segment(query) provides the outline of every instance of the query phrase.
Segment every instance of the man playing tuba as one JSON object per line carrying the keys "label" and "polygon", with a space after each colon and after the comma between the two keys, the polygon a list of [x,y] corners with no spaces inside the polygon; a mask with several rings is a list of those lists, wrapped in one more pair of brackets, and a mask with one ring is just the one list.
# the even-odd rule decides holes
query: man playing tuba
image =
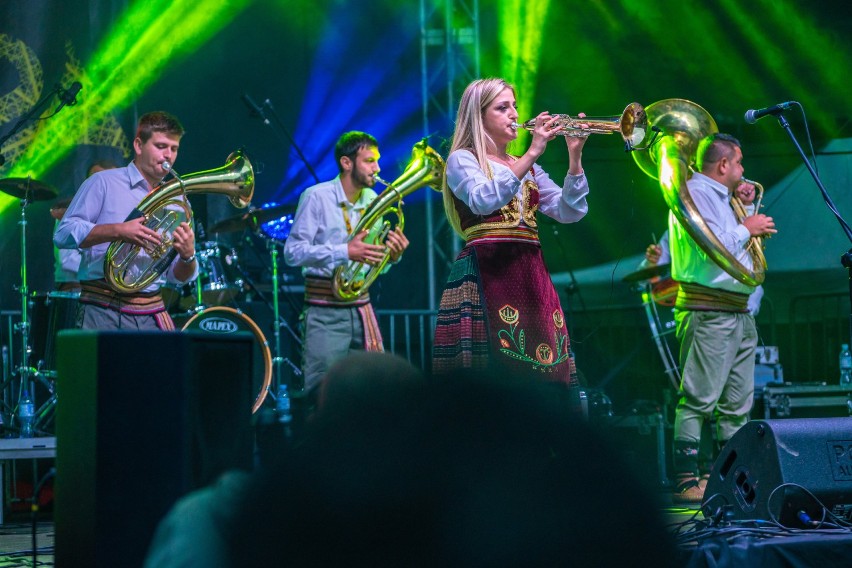
{"label": "man playing tuba", "polygon": [[[176,117],[160,111],[144,114],[139,120],[133,144],[135,157],[126,167],[107,170],[95,173],[85,181],[75,195],[54,234],[54,244],[61,249],[82,249],[82,258],[78,274],[81,281],[77,325],[85,329],[174,330],[174,325],[166,310],[159,291],[162,277],[137,291],[116,290],[105,281],[104,260],[111,242],[124,242],[143,249],[152,249],[161,245],[163,237],[158,231],[148,227],[144,215],[127,220],[139,203],[162,182],[176,159],[184,129]],[[181,285],[197,276],[198,268],[195,258],[194,232],[188,222],[180,222],[171,235],[173,247],[177,254],[161,275],[167,281]],[[137,256],[146,257],[144,251]]]}
{"label": "man playing tuba", "polygon": [[[682,375],[674,427],[674,468],[676,476],[675,503],[697,503],[702,501],[704,486],[698,476],[698,457],[703,423],[715,412],[717,419],[717,452],[747,420],[752,406],[754,386],[754,352],[757,341],[756,323],[747,308],[749,296],[756,289],[735,279],[708,257],[670,212],[669,225],[672,277],[680,283],[675,309]],[[759,213],[746,217],[740,223],[730,205],[730,197],[737,188],[743,175],[741,144],[730,135],[717,133],[703,138],[699,143],[696,158],[697,171],[686,184],[696,207],[710,229],[727,250],[746,268],[751,269],[753,261],[747,250],[750,238],[776,232],[772,218]]]}
{"label": "man playing tuba", "polygon": [[335,146],[335,159],[340,173],[335,179],[309,187],[301,195],[293,224],[284,248],[284,259],[290,266],[302,266],[305,279],[305,302],[300,319],[303,344],[302,367],[304,378],[303,398],[308,399],[332,364],[354,350],[384,351],[382,339],[368,293],[360,294],[353,298],[341,299],[334,292],[332,279],[335,269],[352,261],[370,266],[383,262],[387,248],[392,264],[399,260],[409,242],[399,227],[389,232],[383,244],[371,244],[368,229],[351,234],[370,204],[378,195],[372,188],[376,185],[380,156],[376,139],[368,133],[353,131],[342,134]]}

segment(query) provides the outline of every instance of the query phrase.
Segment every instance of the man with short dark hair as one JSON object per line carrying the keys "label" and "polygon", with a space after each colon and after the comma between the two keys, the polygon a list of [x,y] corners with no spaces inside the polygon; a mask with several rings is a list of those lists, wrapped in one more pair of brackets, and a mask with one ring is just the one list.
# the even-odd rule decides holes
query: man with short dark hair
{"label": "man with short dark hair", "polygon": [[[672,276],[680,285],[675,307],[682,377],[675,417],[673,462],[676,476],[675,502],[686,503],[702,502],[703,488],[698,477],[698,454],[703,423],[715,412],[717,429],[716,440],[721,448],[746,421],[752,406],[754,385],[754,351],[757,341],[755,322],[747,307],[749,296],[755,288],[740,282],[723,270],[700,248],[670,212],[669,225]],[[752,268],[752,260],[746,248],[750,238],[776,232],[772,218],[759,213],[746,217],[740,224],[730,205],[730,198],[743,177],[742,154],[740,143],[729,134],[713,134],[699,142],[696,158],[698,172],[688,182],[688,188],[695,205],[709,228],[730,253],[746,268]]]}
{"label": "man with short dark hair", "polygon": [[304,377],[303,397],[312,393],[333,363],[355,350],[383,351],[382,340],[368,292],[352,300],[340,300],[333,295],[332,278],[335,269],[352,261],[373,265],[382,262],[387,247],[391,262],[398,261],[409,242],[398,226],[390,232],[383,244],[370,244],[367,230],[352,234],[368,206],[378,195],[373,189],[379,170],[379,154],[377,140],[366,132],[351,131],[342,135],[335,145],[335,157],[339,172],[335,179],[309,187],[301,195],[293,224],[284,248],[284,259],[290,266],[302,266],[305,279],[305,301],[301,319],[303,346],[302,368]]}
{"label": "man with short dark hair", "polygon": [[[140,118],[133,144],[135,157],[126,167],[101,171],[86,179],[75,195],[54,234],[54,243],[61,249],[80,248],[83,254],[78,275],[82,286],[79,302],[77,326],[88,329],[174,330],[174,325],[163,303],[159,290],[163,281],[182,284],[196,277],[198,268],[195,258],[194,232],[185,218],[172,232],[176,256],[160,277],[141,290],[132,292],[113,289],[104,278],[104,259],[111,242],[121,241],[141,248],[134,263],[150,263],[145,249],[160,245],[162,238],[159,232],[146,226],[144,216],[127,220],[132,211],[152,191],[161,184],[176,160],[184,128],[174,116],[160,111],[145,114]],[[133,272],[139,265],[135,264],[129,270]]]}

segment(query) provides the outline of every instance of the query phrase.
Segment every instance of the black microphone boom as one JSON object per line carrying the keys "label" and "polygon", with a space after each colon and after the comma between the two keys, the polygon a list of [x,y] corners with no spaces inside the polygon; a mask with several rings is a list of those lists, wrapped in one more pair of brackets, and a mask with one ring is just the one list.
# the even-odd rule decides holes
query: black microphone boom
{"label": "black microphone boom", "polygon": [[264,124],[269,124],[269,122],[260,106],[245,92],[241,97],[244,102],[251,112],[251,116],[258,117],[263,119]]}
{"label": "black microphone boom", "polygon": [[54,112],[54,114],[58,113],[64,106],[74,106],[77,102],[76,97],[82,87],[80,82],[75,81],[67,90],[60,90],[59,93],[60,103]]}
{"label": "black microphone boom", "polygon": [[754,124],[756,121],[764,116],[771,115],[777,115],[797,104],[795,101],[788,101],[769,107],[757,110],[751,109],[747,111],[744,116],[745,122],[749,124]]}

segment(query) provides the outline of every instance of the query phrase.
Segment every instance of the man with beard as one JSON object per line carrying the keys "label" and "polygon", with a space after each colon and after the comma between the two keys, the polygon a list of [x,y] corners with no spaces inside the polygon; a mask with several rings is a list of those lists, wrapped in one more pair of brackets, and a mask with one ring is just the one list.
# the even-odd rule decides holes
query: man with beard
{"label": "man with beard", "polygon": [[398,262],[409,242],[398,227],[389,233],[384,244],[370,244],[367,229],[352,235],[366,209],[378,194],[373,190],[379,170],[379,151],[376,139],[368,133],[353,131],[342,134],[335,146],[335,159],[340,173],[335,179],[309,187],[301,196],[290,233],[284,248],[284,259],[290,266],[302,266],[305,279],[305,304],[300,318],[303,344],[302,368],[304,377],[303,389],[296,393],[297,399],[310,397],[331,365],[354,350],[383,351],[382,340],[368,292],[348,302],[335,298],[332,289],[332,276],[335,269],[352,261],[373,265],[382,262],[387,249],[390,253],[390,263]]}

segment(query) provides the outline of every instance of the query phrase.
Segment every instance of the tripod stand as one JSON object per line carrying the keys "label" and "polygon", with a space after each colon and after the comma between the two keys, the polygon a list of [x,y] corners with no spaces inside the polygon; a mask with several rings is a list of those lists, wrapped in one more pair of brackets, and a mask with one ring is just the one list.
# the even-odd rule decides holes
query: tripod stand
{"label": "tripod stand", "polygon": [[0,181],[0,191],[20,199],[21,215],[19,222],[21,245],[21,269],[20,273],[21,281],[18,291],[21,303],[21,321],[14,326],[14,330],[21,336],[19,365],[11,371],[12,378],[17,377],[19,382],[16,400],[12,412],[16,417],[25,391],[34,396],[35,384],[32,379],[38,380],[45,386],[50,394],[48,401],[34,413],[33,422],[34,429],[45,423],[50,417],[55,406],[57,397],[53,383],[40,368],[30,367],[30,357],[32,350],[31,340],[30,303],[27,275],[27,208],[31,202],[56,198],[57,192],[54,188],[30,178],[8,178]]}

